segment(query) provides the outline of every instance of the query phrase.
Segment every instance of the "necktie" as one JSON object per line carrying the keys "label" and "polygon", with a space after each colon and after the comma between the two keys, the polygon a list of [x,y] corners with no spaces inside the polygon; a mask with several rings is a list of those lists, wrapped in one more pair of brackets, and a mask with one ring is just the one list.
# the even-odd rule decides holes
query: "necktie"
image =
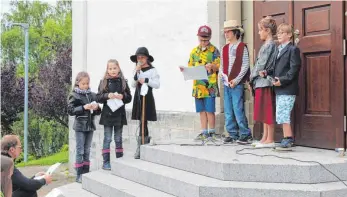
{"label": "necktie", "polygon": [[281,51],[283,47],[282,46],[281,44],[278,48],[278,53],[277,58],[279,58],[280,54]]}

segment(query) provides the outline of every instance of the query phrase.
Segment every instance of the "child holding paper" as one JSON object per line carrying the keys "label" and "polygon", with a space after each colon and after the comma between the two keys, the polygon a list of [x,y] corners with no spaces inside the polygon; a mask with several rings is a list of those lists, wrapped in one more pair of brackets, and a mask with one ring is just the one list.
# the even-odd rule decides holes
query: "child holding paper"
{"label": "child holding paper", "polygon": [[96,94],[90,91],[89,85],[90,79],[88,73],[84,72],[78,73],[76,78],[74,87],[69,97],[68,112],[69,116],[75,116],[75,119],[73,127],[75,131],[76,139],[76,159],[75,166],[77,174],[76,181],[77,182],[81,183],[81,175],[89,172],[90,160],[89,161],[91,142],[92,142],[93,132],[96,129],[94,121],[94,115],[100,115],[101,111],[98,104],[95,102],[96,98]]}
{"label": "child holding paper", "polygon": [[[188,67],[205,66],[208,78],[209,79],[198,80],[194,80],[193,83],[192,95],[195,100],[195,105],[196,111],[200,116],[200,133],[195,138],[196,141],[204,141],[210,137],[214,138],[216,130],[215,129],[215,113],[216,109],[215,104],[216,97],[220,96],[219,95],[218,82],[218,72],[220,65],[220,53],[218,49],[210,42],[212,34],[212,29],[208,26],[204,25],[199,28],[197,34],[199,45],[191,51],[188,63]],[[181,72],[183,72],[185,68],[180,67]]]}
{"label": "child holding paper", "polygon": [[[133,105],[132,112],[132,120],[140,120],[140,128],[139,135],[137,138],[137,148],[134,157],[136,159],[140,159],[140,149],[141,145],[148,144],[150,143],[151,138],[149,135],[148,125],[148,121],[157,121],[157,117],[155,101],[153,91],[153,89],[160,89],[160,76],[157,71],[157,69],[151,64],[154,60],[153,56],[150,55],[148,49],[145,47],[140,47],[136,50],[135,54],[130,56],[130,60],[136,64],[134,79],[132,85],[135,89]],[[141,136],[143,132],[143,137]]]}
{"label": "child holding paper", "polygon": [[122,137],[123,125],[127,125],[126,113],[124,104],[117,109],[115,111],[112,105],[110,108],[110,99],[121,100],[125,104],[130,103],[132,98],[130,90],[126,80],[120,68],[118,61],[114,59],[112,59],[107,62],[107,69],[105,73],[104,77],[100,82],[97,95],[97,102],[104,104],[103,107],[100,120],[100,124],[104,126],[104,136],[102,153],[103,157],[103,169],[107,170],[111,170],[110,159],[110,144],[112,140],[112,134],[114,130],[114,140],[116,144],[116,158],[119,158],[123,156]]}

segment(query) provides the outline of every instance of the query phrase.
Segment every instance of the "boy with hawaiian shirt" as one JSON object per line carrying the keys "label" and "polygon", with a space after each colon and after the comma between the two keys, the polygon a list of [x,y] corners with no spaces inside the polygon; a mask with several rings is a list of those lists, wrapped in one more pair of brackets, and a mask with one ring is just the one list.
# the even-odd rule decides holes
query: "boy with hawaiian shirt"
{"label": "boy with hawaiian shirt", "polygon": [[[201,132],[194,140],[203,140],[208,137],[212,137],[215,133],[215,98],[219,95],[218,84],[217,80],[220,62],[220,54],[218,49],[210,43],[211,35],[212,33],[211,28],[205,25],[200,27],[197,34],[199,41],[199,45],[193,49],[191,53],[189,58],[188,67],[199,66],[205,66],[208,76],[208,80],[194,80],[193,84],[193,88],[192,95],[195,99],[196,112],[200,114]],[[183,69],[181,66],[181,72]]]}

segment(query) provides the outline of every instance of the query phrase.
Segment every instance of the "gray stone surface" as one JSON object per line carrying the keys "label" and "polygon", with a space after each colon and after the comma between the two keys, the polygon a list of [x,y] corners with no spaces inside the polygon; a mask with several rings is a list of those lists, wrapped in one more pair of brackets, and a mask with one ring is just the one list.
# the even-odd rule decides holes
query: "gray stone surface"
{"label": "gray stone surface", "polygon": [[[300,162],[291,160],[272,157],[259,157],[251,155],[237,155],[236,151],[246,147],[237,145],[221,146],[191,146],[169,145],[158,145],[154,146],[143,146],[141,158],[144,160],[183,170],[192,172],[222,180],[279,183],[321,183],[338,181],[337,178],[317,163]],[[294,152],[286,153],[281,153],[275,152],[270,149],[258,149],[246,150],[241,153],[254,153],[260,155],[272,155],[284,157],[291,157],[295,159],[306,161],[314,161],[322,163],[328,169],[338,176],[341,180],[347,180],[347,157],[341,158],[333,151],[300,147],[296,147]],[[188,143],[193,144],[191,141],[170,142],[173,143]],[[156,142],[159,144],[162,142]]]}
{"label": "gray stone surface", "polygon": [[106,171],[101,170],[93,172],[83,175],[83,180],[82,185],[84,189],[93,193],[101,197],[175,197],[169,194],[150,188],[145,186],[116,176],[111,174]]}
{"label": "gray stone surface", "polygon": [[[198,113],[186,112],[157,111],[157,115],[158,121],[148,123],[149,131],[153,141],[168,140],[190,140],[196,137],[200,131],[200,121]],[[101,152],[103,143],[104,129],[102,125],[99,125],[99,116],[95,118],[96,128],[94,132],[91,150],[91,170],[94,171],[102,168],[102,157]],[[127,115],[128,125],[123,127],[124,150],[126,154],[129,150],[132,151],[136,146],[136,140],[135,136],[138,135],[139,129],[139,121],[131,120],[131,111],[127,110]],[[75,172],[74,167],[76,148],[75,132],[72,128],[74,120],[74,117],[70,117],[69,122],[69,171],[73,173]],[[224,122],[215,126],[218,133],[224,133]],[[216,122],[223,122],[224,118],[223,114],[216,113]],[[111,150],[115,150],[114,140],[111,144]],[[111,151],[113,157],[115,152]]]}
{"label": "gray stone surface", "polygon": [[222,197],[279,197],[277,196],[286,197],[320,197],[325,192],[337,191],[347,196],[347,187],[338,182],[315,184],[300,184],[272,183],[250,182],[224,181],[200,175],[145,161],[125,157],[124,158],[113,161],[112,164],[118,167],[112,168],[112,173],[123,178],[142,184],[179,197],[205,197],[209,196]]}
{"label": "gray stone surface", "polygon": [[345,197],[347,196],[345,191],[343,189],[339,189],[337,190],[327,191],[323,191],[321,192],[321,196],[319,197]]}
{"label": "gray stone surface", "polygon": [[[77,183],[70,183],[72,184],[65,185],[54,189],[48,194],[46,195],[52,195],[56,197],[75,197],[79,196],[88,197],[98,197],[98,196],[83,189],[82,188],[81,184]],[[56,195],[53,195],[54,194]]]}

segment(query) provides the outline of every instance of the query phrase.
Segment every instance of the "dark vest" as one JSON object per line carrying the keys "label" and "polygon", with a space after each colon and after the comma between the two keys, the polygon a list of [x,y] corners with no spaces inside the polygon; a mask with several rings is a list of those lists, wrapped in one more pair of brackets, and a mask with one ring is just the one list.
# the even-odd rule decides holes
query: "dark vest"
{"label": "dark vest", "polygon": [[[228,70],[229,64],[229,44],[225,45],[222,50],[223,50],[222,54],[223,58],[223,73],[227,75],[229,76],[228,77],[229,82],[230,81],[236,78],[239,74],[241,70],[242,65],[243,53],[245,46],[247,49],[247,47],[244,42],[240,42],[236,50],[236,58],[232,67],[230,74],[228,75]],[[249,80],[250,73],[250,69],[249,68],[247,72],[240,82],[241,83],[243,83]]]}

